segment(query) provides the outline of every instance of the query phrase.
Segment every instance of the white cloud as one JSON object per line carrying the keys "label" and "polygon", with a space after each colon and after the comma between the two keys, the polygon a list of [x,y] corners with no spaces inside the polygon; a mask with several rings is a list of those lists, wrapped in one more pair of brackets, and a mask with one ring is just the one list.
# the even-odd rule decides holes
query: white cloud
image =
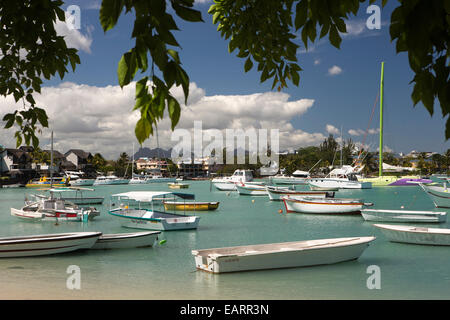
{"label": "white cloud", "polygon": [[83,51],[87,53],[91,53],[91,45],[93,40],[91,36],[92,27],[89,27],[87,31],[87,35],[82,34],[79,30],[75,29],[70,29],[66,23],[59,20],[55,24],[55,29],[58,35],[63,36],[65,40],[68,47],[77,49]]}
{"label": "white cloud", "polygon": [[[121,152],[131,153],[134,142],[136,151],[138,145],[134,132],[135,125],[140,116],[138,111],[133,112],[135,88],[134,83],[124,87],[123,90],[118,86],[99,87],[66,82],[54,87],[43,87],[41,95],[34,95],[38,106],[45,107],[49,120],[49,128],[39,135],[42,149],[50,149],[50,131],[54,130],[54,148],[62,153],[72,148],[80,148],[92,153],[99,152],[108,159],[116,159]],[[291,121],[308,111],[314,104],[314,99],[301,99],[289,102],[289,94],[278,92],[268,92],[245,95],[217,95],[207,96],[204,89],[197,87],[195,83],[191,83],[188,106],[182,105],[181,117],[177,129],[192,130],[194,121],[201,120],[203,129],[217,129],[223,132],[227,129],[278,129],[280,150],[320,144],[326,137],[321,133],[309,133],[293,127]],[[177,143],[171,141],[172,132],[170,120],[166,114],[164,118],[158,125],[159,146],[168,149]],[[8,147],[15,147],[14,128],[0,131],[0,141]],[[12,98],[0,98],[0,109],[7,113],[20,108],[19,104],[14,104]],[[173,88],[172,93],[180,102],[185,99],[181,88]],[[155,135],[143,143],[145,147],[157,147]]]}
{"label": "white cloud", "polygon": [[328,69],[328,74],[332,76],[338,75],[338,74],[342,73],[342,68],[338,67],[340,66],[335,65],[334,66]]}
{"label": "white cloud", "polygon": [[352,129],[348,130],[348,133],[353,136],[358,136],[364,134],[364,130],[359,129],[355,130],[356,129]]}
{"label": "white cloud", "polygon": [[[359,129],[351,129],[347,131],[349,132],[348,133],[353,136],[357,136],[364,135],[366,132],[365,130]],[[379,128],[373,128],[368,130],[367,129],[367,133],[372,135],[374,134],[378,134],[379,132]]]}
{"label": "white cloud", "polygon": [[341,134],[340,133],[339,129],[330,124],[328,124],[327,123],[326,128],[327,133],[339,135],[337,134]]}

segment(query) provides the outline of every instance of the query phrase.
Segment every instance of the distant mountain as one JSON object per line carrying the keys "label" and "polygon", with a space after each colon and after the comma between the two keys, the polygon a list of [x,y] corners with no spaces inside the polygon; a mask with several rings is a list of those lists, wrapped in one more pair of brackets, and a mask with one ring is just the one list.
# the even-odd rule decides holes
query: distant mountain
{"label": "distant mountain", "polygon": [[152,149],[145,147],[143,148],[139,148],[139,149],[134,155],[134,159],[145,158],[170,158],[172,149],[166,150],[159,148]]}

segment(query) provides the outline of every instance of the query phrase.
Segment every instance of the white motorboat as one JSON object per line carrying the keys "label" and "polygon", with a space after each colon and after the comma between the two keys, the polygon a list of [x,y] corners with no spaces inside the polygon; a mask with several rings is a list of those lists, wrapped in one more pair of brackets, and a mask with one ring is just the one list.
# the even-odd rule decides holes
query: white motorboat
{"label": "white motorboat", "polygon": [[94,245],[102,233],[100,232],[73,232],[71,233],[63,233],[25,236],[5,237],[0,238],[0,258],[35,256],[48,255],[69,252],[81,249],[89,249]]}
{"label": "white motorboat", "polygon": [[437,185],[425,185],[421,183],[419,183],[420,186],[431,199],[436,207],[441,208],[450,208],[450,190],[448,190],[446,182],[444,182],[443,186]]}
{"label": "white motorboat", "polygon": [[310,179],[310,173],[306,171],[297,170],[293,172],[291,176],[286,175],[282,174],[269,177],[271,183],[274,184],[280,184],[299,185],[308,184],[308,180]]}
{"label": "white motorboat", "polygon": [[83,208],[62,199],[56,199],[51,197],[49,198],[45,198],[32,202],[28,202],[25,206],[20,209],[11,208],[11,215],[24,220],[33,221],[50,221],[54,222],[67,221],[78,221],[85,222],[93,219],[100,214],[98,210],[94,208]]}
{"label": "white motorboat", "polygon": [[148,183],[166,183],[175,182],[177,181],[176,178],[172,177],[164,177],[161,175],[154,175],[149,177],[148,177],[146,181]]}
{"label": "white motorboat", "polygon": [[365,182],[359,181],[356,175],[353,171],[353,167],[349,166],[343,166],[340,168],[336,168],[331,171],[325,178],[312,178],[308,180],[311,190],[327,190],[329,191],[341,189],[368,189],[372,188],[371,182]]}
{"label": "white motorboat", "polygon": [[221,191],[233,191],[237,190],[236,185],[238,183],[245,183],[253,181],[253,177],[252,172],[251,170],[239,170],[239,169],[234,171],[233,175],[229,177],[214,178],[211,182],[215,187],[216,188]]}
{"label": "white motorboat", "polygon": [[375,237],[351,237],[345,238],[324,239],[301,241],[263,244],[229,247],[198,250],[192,250],[195,260],[195,264],[197,269],[209,272],[216,273],[269,269],[298,267],[331,264],[358,259]]}
{"label": "white motorboat", "polygon": [[375,227],[379,228],[388,239],[393,242],[410,243],[414,244],[435,245],[450,245],[450,229],[436,228],[429,228],[410,226],[398,226],[382,224],[374,224]]}
{"label": "white motorboat", "polygon": [[319,198],[324,198],[326,197],[333,198],[335,194],[334,192],[323,191],[297,190],[292,190],[282,187],[271,186],[267,186],[266,189],[269,196],[270,200],[281,201],[281,197],[284,196],[290,196],[299,197],[299,196]]}
{"label": "white motorboat", "polygon": [[129,184],[147,184],[147,180],[148,178],[144,176],[134,176],[129,180]]}
{"label": "white motorboat", "polygon": [[149,247],[153,246],[161,232],[159,231],[151,231],[147,232],[124,233],[112,234],[102,234],[98,239],[91,249],[121,249],[130,248]]}
{"label": "white motorboat", "polygon": [[261,184],[247,183],[237,183],[236,185],[237,191],[238,191],[240,195],[263,196],[267,196],[268,194],[267,193],[266,186]]}
{"label": "white motorboat", "polygon": [[[113,208],[112,206],[108,213],[121,219],[123,222],[122,226],[132,228],[169,231],[174,230],[197,229],[200,217],[196,216],[171,213],[164,212],[163,201],[177,198],[186,199],[195,199],[195,195],[161,191],[135,191],[112,195],[114,202],[118,201],[120,206]],[[161,211],[155,209],[156,205],[161,205]],[[151,206],[151,208],[142,208],[145,207]]]}
{"label": "white motorboat", "polygon": [[322,198],[300,197],[288,197],[282,197],[287,213],[291,213],[295,212],[302,213],[327,214],[359,214],[363,207],[369,205],[373,205],[370,203],[364,203],[362,200],[358,199],[330,198]]}
{"label": "white motorboat", "polygon": [[362,209],[361,213],[363,217],[366,221],[393,222],[415,222],[434,223],[445,222],[447,217],[447,212],[425,211],[399,210],[373,209]]}
{"label": "white motorboat", "polygon": [[129,179],[122,178],[122,179],[114,175],[110,175],[108,176],[98,176],[95,181],[93,185],[110,185],[127,184],[129,183]]}
{"label": "white motorboat", "polygon": [[91,186],[95,183],[95,179],[86,178],[82,178],[84,175],[84,173],[80,171],[65,171],[66,177],[69,182],[70,187],[71,186]]}

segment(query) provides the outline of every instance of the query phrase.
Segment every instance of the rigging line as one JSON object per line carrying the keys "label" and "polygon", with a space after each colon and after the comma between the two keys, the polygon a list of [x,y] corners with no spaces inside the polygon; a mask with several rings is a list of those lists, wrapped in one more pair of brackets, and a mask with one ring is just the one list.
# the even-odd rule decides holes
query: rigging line
{"label": "rigging line", "polygon": [[[374,114],[377,104],[379,96],[379,92],[378,92],[372,111],[366,131],[364,135],[362,145],[364,146],[365,141],[367,137],[368,132],[370,127],[371,122],[373,118]],[[361,156],[362,150],[362,148],[359,153],[358,158]]]}

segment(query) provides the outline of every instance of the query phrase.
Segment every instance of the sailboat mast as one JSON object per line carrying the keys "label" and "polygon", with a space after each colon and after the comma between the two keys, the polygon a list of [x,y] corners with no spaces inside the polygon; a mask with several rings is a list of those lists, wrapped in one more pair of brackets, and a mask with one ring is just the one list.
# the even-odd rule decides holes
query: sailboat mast
{"label": "sailboat mast", "polygon": [[50,186],[52,189],[53,185],[53,131],[51,131],[51,151],[50,168]]}
{"label": "sailboat mast", "polygon": [[380,124],[379,145],[379,176],[381,177],[383,174],[383,93],[384,73],[384,62],[382,62],[381,65],[381,69],[380,90]]}

